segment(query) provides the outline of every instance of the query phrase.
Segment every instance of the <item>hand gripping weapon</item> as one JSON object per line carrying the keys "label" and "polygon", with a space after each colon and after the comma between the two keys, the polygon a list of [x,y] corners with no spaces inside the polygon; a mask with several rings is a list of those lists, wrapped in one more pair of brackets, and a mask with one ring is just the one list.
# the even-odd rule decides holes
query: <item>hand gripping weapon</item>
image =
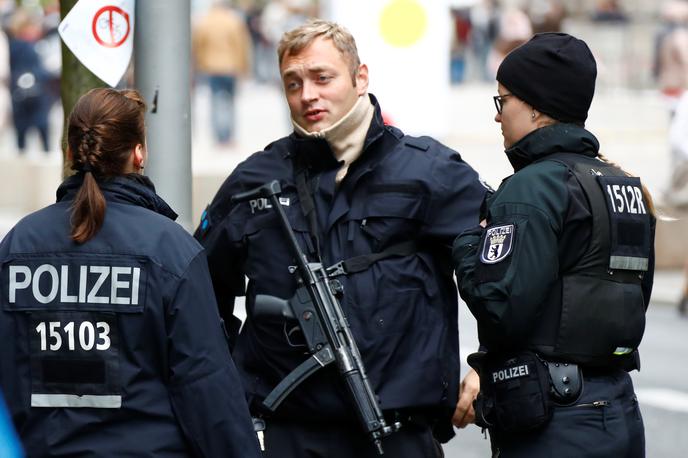
{"label": "hand gripping weapon", "polygon": [[283,379],[262,402],[269,411],[274,412],[288,395],[300,384],[318,370],[332,363],[336,363],[338,371],[347,389],[361,425],[376,447],[379,454],[383,456],[382,439],[401,428],[401,424],[397,421],[392,425],[387,425],[376,396],[367,377],[361,356],[336,295],[343,290],[340,281],[330,279],[327,271],[320,262],[309,263],[299,246],[279,199],[281,188],[279,182],[275,180],[249,191],[233,195],[232,202],[241,202],[261,198],[267,199],[278,216],[281,227],[297,264],[288,268],[291,273],[299,272],[298,287],[294,296],[288,301],[277,297],[258,294],[255,299],[255,316],[278,316],[297,320],[311,355]]}

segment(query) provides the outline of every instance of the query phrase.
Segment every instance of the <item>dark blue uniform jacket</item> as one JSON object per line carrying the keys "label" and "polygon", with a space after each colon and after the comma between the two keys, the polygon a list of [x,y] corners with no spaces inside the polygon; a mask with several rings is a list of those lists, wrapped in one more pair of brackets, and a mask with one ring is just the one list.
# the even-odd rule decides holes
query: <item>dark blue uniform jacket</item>
{"label": "dark blue uniform jacket", "polygon": [[172,220],[177,216],[155,193],[150,182],[141,177],[119,177],[100,184],[108,204],[104,224],[94,238],[79,246],[70,239],[70,206],[81,181],[80,175],[68,179],[57,191],[58,202],[21,220],[0,245],[0,334],[4,343],[0,349],[0,385],[28,456],[81,457],[129,456],[144,457],[260,457],[238,375],[231,358],[218,315],[203,248]]}
{"label": "dark blue uniform jacket", "polygon": [[[284,334],[290,330],[284,322],[254,318],[253,311],[255,294],[269,294],[288,299],[295,293],[295,279],[287,270],[293,262],[273,210],[262,200],[232,204],[229,197],[277,178],[283,189],[281,202],[302,248],[312,262],[317,257],[307,218],[302,213],[294,177],[295,160],[306,167],[319,221],[318,237],[325,267],[352,257],[379,252],[390,246],[411,239],[419,244],[414,254],[383,259],[364,271],[341,278],[345,289],[340,300],[360,350],[371,381],[385,411],[416,408],[453,413],[457,397],[460,367],[457,322],[457,294],[450,267],[450,245],[458,233],[478,222],[479,207],[486,190],[471,167],[456,152],[428,137],[412,138],[393,127],[383,125],[379,107],[371,95],[377,111],[366,136],[362,156],[352,164],[339,187],[334,184],[339,165],[325,139],[304,139],[293,134],[277,141],[240,164],[223,185],[206,212],[195,235],[206,248],[218,302],[225,320],[231,320],[235,296],[246,295],[247,318],[232,354],[243,377],[252,409],[259,410],[260,401],[293,369],[308,356],[301,347],[290,345]],[[330,366],[310,378],[285,401],[276,415],[302,419],[345,419],[353,414],[343,389]],[[244,275],[249,278],[246,291]]]}

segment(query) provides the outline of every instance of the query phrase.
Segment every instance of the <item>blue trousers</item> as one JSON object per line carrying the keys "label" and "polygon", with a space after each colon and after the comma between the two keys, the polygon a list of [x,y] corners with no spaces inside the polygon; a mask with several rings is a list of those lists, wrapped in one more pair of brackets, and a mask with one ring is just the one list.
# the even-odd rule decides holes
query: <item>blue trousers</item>
{"label": "blue trousers", "polygon": [[214,137],[218,143],[225,143],[233,139],[235,132],[235,94],[236,78],[233,76],[212,75],[208,77],[208,82],[211,92],[211,120]]}
{"label": "blue trousers", "polygon": [[509,435],[490,430],[493,457],[506,458],[543,458],[547,457],[566,458],[645,458],[644,426],[630,376],[625,371],[619,370],[606,375],[584,375],[584,384],[580,398],[571,406],[555,406],[552,420],[538,431]]}

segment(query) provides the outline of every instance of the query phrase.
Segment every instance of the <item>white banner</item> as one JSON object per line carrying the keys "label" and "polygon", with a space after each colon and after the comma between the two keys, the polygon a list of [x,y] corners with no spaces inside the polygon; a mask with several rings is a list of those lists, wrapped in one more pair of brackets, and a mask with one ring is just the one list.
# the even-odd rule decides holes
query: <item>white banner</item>
{"label": "white banner", "polygon": [[82,64],[107,84],[113,87],[117,85],[127,69],[131,58],[133,47],[134,23],[134,0],[79,0],[59,25],[58,31],[63,41]]}
{"label": "white banner", "polygon": [[390,123],[411,134],[423,134],[438,137],[446,136],[450,123],[448,117],[449,89],[450,28],[451,20],[448,0],[330,0],[327,10],[330,19],[343,25],[354,35],[362,62],[368,64],[370,77],[370,92],[378,97],[384,113]]}

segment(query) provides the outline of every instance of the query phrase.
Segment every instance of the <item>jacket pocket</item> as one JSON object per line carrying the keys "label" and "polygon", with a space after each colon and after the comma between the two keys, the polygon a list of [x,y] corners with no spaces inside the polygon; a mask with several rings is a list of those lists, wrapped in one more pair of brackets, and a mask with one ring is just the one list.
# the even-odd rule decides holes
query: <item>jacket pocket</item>
{"label": "jacket pocket", "polygon": [[359,222],[360,229],[370,241],[375,251],[380,251],[388,246],[414,238],[420,228],[423,212],[425,207],[423,195],[398,192],[372,193],[369,198],[365,200],[362,206],[352,211],[350,218]]}

